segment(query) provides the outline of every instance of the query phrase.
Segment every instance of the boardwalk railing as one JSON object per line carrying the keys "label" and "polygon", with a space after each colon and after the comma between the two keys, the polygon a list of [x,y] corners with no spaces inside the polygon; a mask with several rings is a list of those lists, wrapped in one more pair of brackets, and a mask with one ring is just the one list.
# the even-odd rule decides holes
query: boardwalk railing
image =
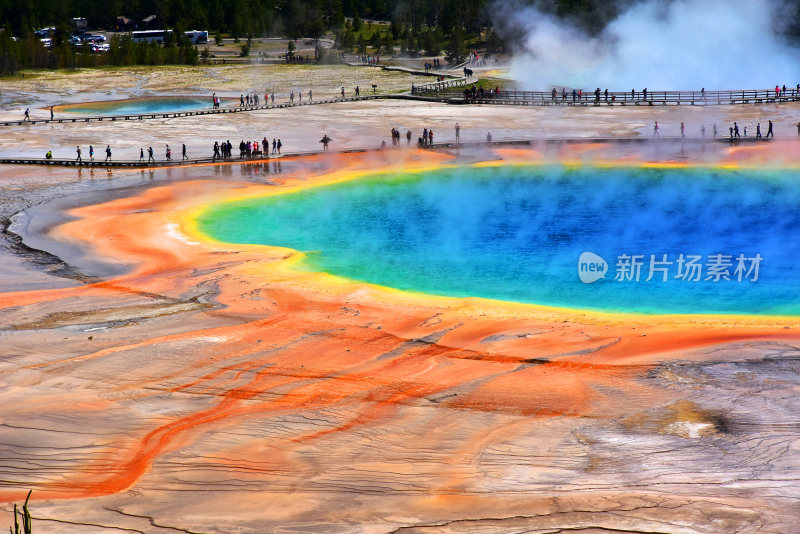
{"label": "boardwalk railing", "polygon": [[[279,154],[264,154],[245,157],[214,158],[210,157],[189,159],[159,160],[150,163],[140,160],[126,160],[104,161],[99,159],[94,161],[84,160],[79,162],[73,159],[52,159],[32,157],[0,157],[0,164],[21,165],[41,165],[87,168],[94,169],[128,167],[147,169],[204,164],[224,165],[229,164],[260,164],[272,162],[280,162],[281,159],[330,153],[358,153],[401,149],[397,147],[351,147],[326,151],[313,150]],[[405,145],[409,148],[434,149],[464,148],[485,146],[542,145],[553,145],[595,143],[600,142],[620,144],[625,143],[684,143],[687,138],[677,137],[654,138],[649,136],[638,136],[634,137],[600,137],[566,138],[512,139],[495,140],[486,142],[458,142],[448,141],[423,146],[415,145]],[[772,142],[768,139],[752,137],[732,139],[724,135],[723,137],[703,138],[702,142],[735,144],[744,143],[752,144]]]}
{"label": "boardwalk railing", "polygon": [[481,91],[477,89],[473,92],[469,86],[457,91],[447,88],[436,88],[434,84],[427,84],[413,88],[412,94],[436,98],[453,103],[471,103],[516,105],[609,105],[711,105],[786,102],[800,101],[800,93],[795,89],[777,92],[769,89],[712,91],[639,91],[601,93],[597,97],[594,92],[574,95],[570,92],[566,93],[558,92],[554,95],[550,92],[522,91]]}
{"label": "boardwalk railing", "polygon": [[466,88],[468,84],[468,79],[465,77],[458,77],[454,78],[448,78],[442,81],[433,82],[419,85],[412,85],[411,95],[427,96],[433,94],[439,94],[453,89],[462,87]]}
{"label": "boardwalk railing", "polygon": [[303,106],[380,99],[412,99],[416,97],[439,100],[446,103],[460,104],[469,103],[511,105],[579,105],[583,106],[620,105],[698,105],[766,103],[775,103],[800,101],[800,91],[794,89],[781,92],[766,89],[717,91],[642,91],[601,93],[597,99],[593,93],[574,96],[570,93],[565,96],[561,93],[520,91],[472,91],[467,78],[461,77],[419,85],[413,85],[411,94],[384,94],[342,98],[328,97],[323,99],[278,103],[271,105],[217,108],[211,108],[180,112],[164,112],[81,117],[35,118],[28,120],[0,120],[0,126],[15,126],[29,124],[83,123],[109,121],[123,121],[153,119],[164,119],[288,108]]}
{"label": "boardwalk railing", "polygon": [[381,95],[367,95],[355,97],[328,97],[319,99],[277,103],[268,105],[210,108],[178,112],[163,112],[91,116],[61,116],[52,119],[34,118],[28,121],[22,120],[0,120],[0,126],[14,126],[28,124],[46,124],[104,122],[156,119],[165,119],[209,115],[225,114],[306,106],[365,100],[384,99],[390,98],[395,95],[379,94]]}

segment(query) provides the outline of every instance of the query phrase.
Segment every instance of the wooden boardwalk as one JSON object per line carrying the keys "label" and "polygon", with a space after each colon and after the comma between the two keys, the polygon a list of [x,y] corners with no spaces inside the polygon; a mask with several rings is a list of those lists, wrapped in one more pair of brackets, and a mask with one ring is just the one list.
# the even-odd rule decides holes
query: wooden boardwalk
{"label": "wooden boardwalk", "polygon": [[[0,157],[0,164],[15,165],[39,165],[46,166],[108,169],[117,168],[132,168],[145,169],[201,165],[255,164],[277,161],[284,158],[315,156],[326,154],[336,154],[392,151],[410,148],[417,149],[417,144],[402,144],[398,147],[359,147],[325,151],[301,151],[276,155],[259,156],[247,158],[232,157],[228,159],[200,158],[189,159],[159,160],[150,163],[137,160],[115,160],[111,161],[95,160],[53,159],[26,157]],[[606,137],[539,139],[511,139],[488,142],[469,142],[465,143],[447,142],[436,143],[420,148],[429,149],[453,149],[489,147],[558,145],[592,143],[631,143],[635,144],[652,143],[710,142],[731,144],[750,143],[768,143],[769,139],[750,137],[732,140],[727,137],[704,138],[654,137],[641,136],[620,138]]]}
{"label": "wooden boardwalk", "polygon": [[55,124],[130,121],[157,119],[167,119],[294,108],[304,106],[333,104],[347,102],[396,99],[461,104],[540,106],[623,106],[688,105],[755,104],[800,102],[800,92],[793,90],[777,95],[774,90],[752,90],[689,92],[671,91],[645,92],[617,92],[601,95],[599,100],[592,94],[584,94],[574,99],[570,93],[565,100],[559,93],[555,99],[547,92],[500,91],[491,95],[466,96],[467,78],[451,78],[441,81],[412,87],[411,93],[366,95],[357,97],[331,98],[280,103],[272,105],[214,108],[177,112],[162,112],[152,113],[65,117],[50,119],[12,120],[0,120],[0,126],[45,125]]}
{"label": "wooden boardwalk", "polygon": [[108,122],[121,121],[132,121],[154,119],[167,119],[208,115],[231,114],[264,110],[269,110],[328,104],[395,98],[409,98],[409,95],[382,95],[366,95],[357,97],[331,98],[280,103],[272,105],[225,107],[216,109],[212,108],[179,112],[164,112],[133,114],[105,115],[82,117],[60,117],[52,119],[33,119],[29,121],[19,120],[10,121],[6,120],[0,121],[0,126],[10,126],[73,123]]}
{"label": "wooden boardwalk", "polygon": [[[296,152],[277,155],[259,156],[244,158],[234,157],[226,159],[209,157],[205,158],[162,160],[151,162],[136,160],[118,160],[106,161],[99,159],[92,161],[85,159],[80,161],[72,159],[53,159],[24,157],[14,158],[0,158],[0,164],[21,165],[40,165],[47,166],[107,169],[116,168],[139,168],[143,169],[197,165],[253,164],[274,161],[289,157],[296,157],[323,154],[323,151],[310,151],[306,152]],[[334,151],[330,149],[330,153],[349,153],[364,152],[371,149],[357,148]]]}
{"label": "wooden boardwalk", "polygon": [[515,91],[501,90],[493,93],[476,91],[474,95],[470,92],[467,96],[467,88],[456,90],[439,86],[435,84],[426,84],[414,87],[412,95],[422,96],[453,104],[517,105],[526,106],[610,106],[709,105],[786,103],[800,101],[800,91],[793,89],[778,93],[773,89],[709,91],[637,91],[600,93],[598,97],[592,92],[573,97],[571,91],[565,96],[558,91],[554,97],[551,92]]}

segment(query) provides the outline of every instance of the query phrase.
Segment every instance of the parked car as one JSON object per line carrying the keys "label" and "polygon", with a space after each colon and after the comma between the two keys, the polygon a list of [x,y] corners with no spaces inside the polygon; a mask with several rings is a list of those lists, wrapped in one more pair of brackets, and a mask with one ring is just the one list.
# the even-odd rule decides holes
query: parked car
{"label": "parked car", "polygon": [[98,34],[87,33],[83,35],[83,41],[88,42],[96,42],[94,43],[102,42],[106,41],[106,37],[104,35]]}
{"label": "parked car", "polygon": [[40,38],[41,39],[50,37],[55,34],[55,27],[47,27],[35,31],[35,36]]}

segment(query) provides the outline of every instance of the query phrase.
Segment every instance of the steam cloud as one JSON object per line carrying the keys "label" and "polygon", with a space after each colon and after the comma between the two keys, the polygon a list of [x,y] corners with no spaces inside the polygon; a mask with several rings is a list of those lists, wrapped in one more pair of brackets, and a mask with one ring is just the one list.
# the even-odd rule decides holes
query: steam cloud
{"label": "steam cloud", "polygon": [[517,42],[510,72],[521,88],[547,90],[555,86],[573,87],[591,91],[596,87],[622,91],[646,87],[652,90],[677,90],[767,88],[785,84],[792,87],[800,81],[800,53],[782,38],[780,24],[785,8],[779,0],[675,0],[668,3],[652,0],[634,4],[611,22],[599,36],[593,37],[568,23],[513,0],[499,0],[494,7],[496,27],[502,36]]}

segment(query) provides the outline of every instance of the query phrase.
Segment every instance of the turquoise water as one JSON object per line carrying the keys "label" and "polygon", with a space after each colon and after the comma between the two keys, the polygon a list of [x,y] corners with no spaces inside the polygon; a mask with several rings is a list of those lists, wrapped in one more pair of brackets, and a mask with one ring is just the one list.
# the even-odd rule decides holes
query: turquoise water
{"label": "turquoise water", "polygon": [[[303,268],[396,288],[452,296],[474,296],[571,308],[650,313],[696,313],[799,314],[800,267],[800,173],[796,171],[734,171],[718,169],[509,167],[443,169],[423,174],[403,173],[377,176],[288,194],[215,205],[198,219],[200,231],[225,242],[276,245],[308,252]],[[588,250],[608,262],[606,277],[587,284],[579,279],[579,257]],[[639,279],[616,266],[625,256],[643,256]],[[686,266],[690,256],[700,256],[700,281]],[[685,262],[679,272],[680,254]]]}
{"label": "turquoise water", "polygon": [[211,98],[189,97],[155,97],[141,99],[122,101],[96,102],[83,105],[73,106],[63,108],[64,112],[86,115],[115,115],[178,112],[202,109],[212,107]]}

